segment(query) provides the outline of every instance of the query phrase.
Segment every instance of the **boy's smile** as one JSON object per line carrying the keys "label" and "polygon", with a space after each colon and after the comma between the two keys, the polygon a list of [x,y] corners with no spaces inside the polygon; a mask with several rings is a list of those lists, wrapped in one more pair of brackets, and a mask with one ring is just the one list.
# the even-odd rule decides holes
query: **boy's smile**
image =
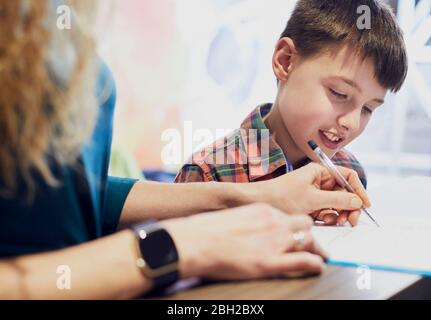
{"label": "boy's smile", "polygon": [[335,130],[333,131],[319,130],[319,136],[322,143],[328,148],[332,150],[338,150],[338,147],[346,138],[337,133]]}
{"label": "boy's smile", "polygon": [[314,139],[326,154],[331,157],[363,132],[375,109],[383,103],[387,90],[381,86],[375,77],[373,62],[370,58],[364,58],[353,48],[346,45],[332,49],[310,57],[302,57],[295,52],[295,46],[290,38],[282,38],[278,44],[273,59],[273,68],[278,80],[278,94],[273,108],[265,121],[283,150],[293,165],[300,163],[306,157],[315,160],[314,155],[308,147],[307,142]]}

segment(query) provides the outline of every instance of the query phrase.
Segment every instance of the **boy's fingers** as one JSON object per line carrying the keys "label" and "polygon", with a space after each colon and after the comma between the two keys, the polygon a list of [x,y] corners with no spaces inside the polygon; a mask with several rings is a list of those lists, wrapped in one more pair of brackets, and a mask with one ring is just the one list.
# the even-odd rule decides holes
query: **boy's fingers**
{"label": "boy's fingers", "polygon": [[332,209],[323,209],[319,212],[318,217],[318,219],[323,220],[326,215],[331,214],[329,215],[334,215],[334,214],[338,216],[338,212],[336,210]]}
{"label": "boy's fingers", "polygon": [[341,213],[337,220],[337,224],[341,226],[344,226],[347,221],[348,217],[348,213],[344,211],[344,212]]}
{"label": "boy's fingers", "polygon": [[333,209],[322,209],[318,215],[317,219],[324,222],[326,226],[327,225],[334,225],[336,222],[339,215],[337,211]]}
{"label": "boy's fingers", "polygon": [[356,210],[352,212],[348,215],[348,220],[352,227],[356,226],[358,224],[361,211],[357,210]]}
{"label": "boy's fingers", "polygon": [[348,192],[342,191],[335,191],[315,190],[314,194],[312,195],[310,200],[314,210],[318,210],[324,208],[336,208],[342,210],[348,210],[350,211],[359,209],[362,205],[362,200],[356,195]]}
{"label": "boy's fingers", "polygon": [[337,221],[338,215],[334,214],[328,214],[323,217],[323,221],[325,225],[335,225]]}
{"label": "boy's fingers", "polygon": [[369,198],[363,185],[362,184],[356,171],[344,167],[338,166],[337,167],[337,168],[340,172],[346,179],[353,188],[355,192],[362,200],[365,207],[370,207],[371,203]]}
{"label": "boy's fingers", "polygon": [[318,220],[319,215],[319,211],[316,211],[312,213],[311,212],[310,216],[314,221],[317,220]]}

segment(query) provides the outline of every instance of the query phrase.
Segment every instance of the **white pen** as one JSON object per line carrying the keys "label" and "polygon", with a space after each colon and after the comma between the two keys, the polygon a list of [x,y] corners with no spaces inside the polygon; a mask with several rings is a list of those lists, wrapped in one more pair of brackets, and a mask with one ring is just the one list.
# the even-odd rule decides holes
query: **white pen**
{"label": "white pen", "polygon": [[[320,161],[323,166],[329,170],[336,180],[339,185],[340,186],[349,192],[355,193],[353,188],[339,171],[335,166],[330,159],[320,148],[313,140],[309,140],[308,144]],[[375,218],[368,212],[364,206],[360,207],[374,223],[379,227],[380,227]]]}

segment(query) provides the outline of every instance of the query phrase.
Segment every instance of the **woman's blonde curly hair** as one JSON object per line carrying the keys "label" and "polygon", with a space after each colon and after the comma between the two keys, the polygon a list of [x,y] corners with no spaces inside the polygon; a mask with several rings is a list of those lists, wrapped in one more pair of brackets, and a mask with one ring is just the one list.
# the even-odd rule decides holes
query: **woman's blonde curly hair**
{"label": "woman's blonde curly hair", "polygon": [[[18,181],[23,181],[26,188],[30,192],[35,190],[35,176],[41,176],[48,185],[56,185],[57,181],[51,169],[52,161],[65,165],[71,165],[76,161],[82,146],[92,133],[97,115],[97,101],[95,93],[97,67],[94,38],[88,28],[91,14],[94,10],[94,2],[89,0],[54,1],[50,0],[0,0],[0,174],[1,196],[13,195],[18,189]],[[60,16],[57,11],[58,5],[67,5],[75,12],[70,29],[59,28],[57,23]]]}

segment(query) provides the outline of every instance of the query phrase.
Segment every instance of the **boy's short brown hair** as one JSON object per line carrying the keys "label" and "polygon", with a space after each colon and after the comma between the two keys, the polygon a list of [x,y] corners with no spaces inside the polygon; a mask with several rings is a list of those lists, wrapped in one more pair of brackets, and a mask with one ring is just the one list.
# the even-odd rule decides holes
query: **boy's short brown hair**
{"label": "boy's short brown hair", "polygon": [[[389,89],[393,92],[397,92],[401,87],[406,77],[408,66],[407,56],[402,32],[390,7],[381,1],[377,0],[298,0],[294,10],[281,37],[290,37],[293,41],[299,54],[306,57],[312,56],[336,45],[346,44],[355,46],[365,58],[369,58],[373,60],[376,78],[383,87]],[[364,4],[370,9],[371,29],[361,29],[357,27],[357,22],[361,15],[358,12],[358,8]]]}

